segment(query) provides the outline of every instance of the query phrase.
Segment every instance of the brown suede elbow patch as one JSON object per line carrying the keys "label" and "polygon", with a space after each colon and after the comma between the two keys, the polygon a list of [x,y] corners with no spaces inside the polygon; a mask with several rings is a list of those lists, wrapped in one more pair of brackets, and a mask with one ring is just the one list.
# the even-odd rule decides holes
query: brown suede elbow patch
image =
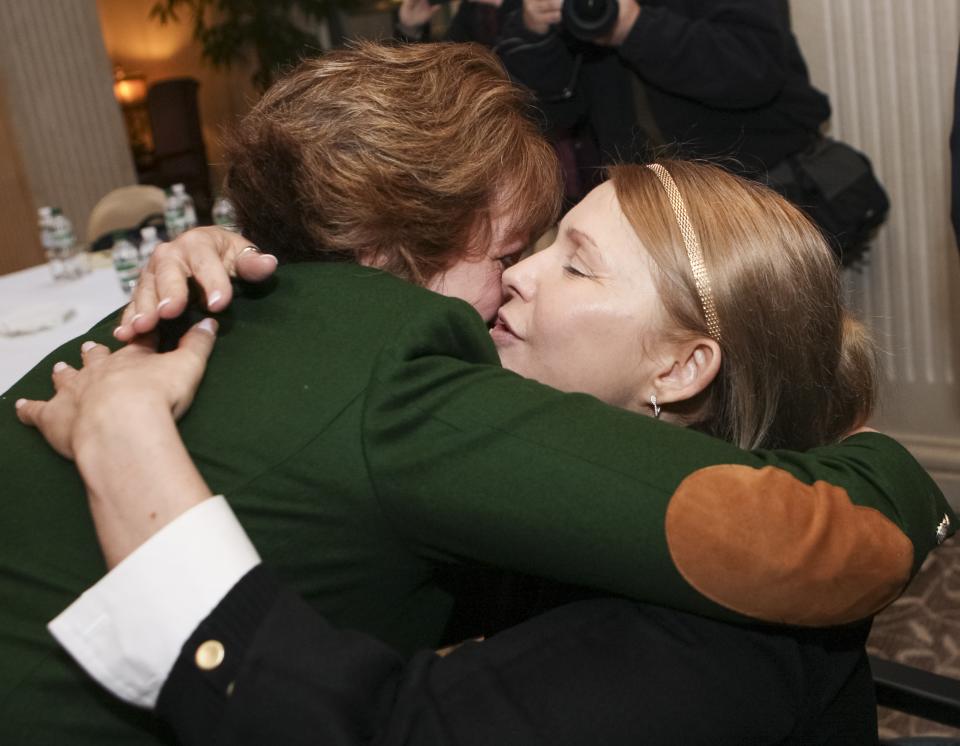
{"label": "brown suede elbow patch", "polygon": [[892,521],[875,509],[854,505],[844,489],[819,481],[809,486],[782,469],[725,465],[701,469],[687,477],[676,490],[666,511],[666,537],[673,562],[685,580],[706,597],[723,606],[759,620],[809,626],[822,626],[846,623],[870,616],[895,599],[909,581],[913,558],[913,543]]}

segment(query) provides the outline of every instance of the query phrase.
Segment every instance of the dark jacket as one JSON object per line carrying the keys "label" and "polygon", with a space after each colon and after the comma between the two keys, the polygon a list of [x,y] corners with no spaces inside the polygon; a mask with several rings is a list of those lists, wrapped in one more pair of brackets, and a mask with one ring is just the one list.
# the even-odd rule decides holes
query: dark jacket
{"label": "dark jacket", "polygon": [[[731,168],[746,175],[761,172],[810,144],[831,112],[826,96],[811,86],[802,55],[777,3],[766,0],[648,0],[643,2],[638,20],[619,49],[580,42],[561,29],[540,37],[524,29],[519,1],[505,21],[498,50],[511,76],[535,92],[548,130],[586,127],[592,132],[604,163],[650,157],[651,147],[666,143],[668,152],[675,155],[732,158]],[[659,133],[652,136],[637,124],[633,77],[641,84]]]}
{"label": "dark jacket", "polygon": [[[665,609],[614,599],[583,601],[561,607],[482,642],[465,644],[444,659],[424,650],[405,661],[387,646],[365,635],[336,629],[260,567],[248,574],[199,627],[186,645],[160,695],[157,713],[176,730],[183,746],[240,746],[330,744],[347,746],[581,746],[592,743],[621,746],[774,746],[864,746],[877,743],[876,702],[863,644],[870,624],[832,630],[774,629],[755,625],[739,627]],[[221,641],[227,653],[217,669],[202,672],[195,663],[195,650],[208,640]]]}

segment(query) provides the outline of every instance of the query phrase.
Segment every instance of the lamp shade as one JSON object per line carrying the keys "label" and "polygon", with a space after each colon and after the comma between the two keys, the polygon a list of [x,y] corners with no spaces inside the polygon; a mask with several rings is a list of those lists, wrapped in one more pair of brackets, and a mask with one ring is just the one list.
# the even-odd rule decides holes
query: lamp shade
{"label": "lamp shade", "polygon": [[114,83],[114,94],[116,99],[124,106],[131,106],[139,104],[145,101],[147,89],[145,78],[143,75],[132,75],[117,79]]}

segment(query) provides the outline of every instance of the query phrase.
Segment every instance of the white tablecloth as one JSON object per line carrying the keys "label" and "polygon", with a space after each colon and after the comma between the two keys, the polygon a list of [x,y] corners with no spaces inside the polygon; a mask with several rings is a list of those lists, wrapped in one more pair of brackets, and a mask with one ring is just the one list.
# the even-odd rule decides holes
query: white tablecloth
{"label": "white tablecloth", "polygon": [[33,308],[60,306],[72,308],[75,312],[70,320],[53,328],[25,335],[12,337],[0,335],[0,392],[5,392],[43,357],[66,341],[81,334],[102,318],[128,301],[126,294],[121,290],[112,267],[95,269],[79,279],[55,282],[47,266],[41,265],[0,277],[0,319],[9,314],[19,314]]}

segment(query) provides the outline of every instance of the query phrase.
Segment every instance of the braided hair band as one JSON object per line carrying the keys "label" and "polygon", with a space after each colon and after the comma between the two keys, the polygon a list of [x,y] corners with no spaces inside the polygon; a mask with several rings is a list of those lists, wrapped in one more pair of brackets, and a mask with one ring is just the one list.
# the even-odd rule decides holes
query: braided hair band
{"label": "braided hair band", "polygon": [[674,180],[668,170],[661,164],[655,163],[646,165],[658,178],[666,192],[682,235],[695,283],[701,306],[705,316],[708,332],[718,343],[721,339],[721,331],[710,282],[698,236],[691,221],[684,201]]}

